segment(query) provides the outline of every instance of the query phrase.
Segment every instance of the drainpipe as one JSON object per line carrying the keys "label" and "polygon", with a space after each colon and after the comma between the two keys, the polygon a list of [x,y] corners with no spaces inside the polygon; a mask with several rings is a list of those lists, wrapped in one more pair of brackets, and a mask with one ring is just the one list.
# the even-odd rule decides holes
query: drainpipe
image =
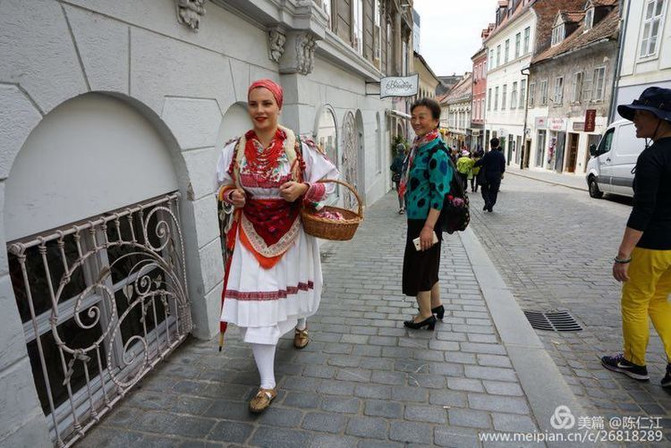
{"label": "drainpipe", "polygon": [[[522,170],[524,169],[524,165],[526,153],[526,139],[527,141],[526,132],[527,128],[528,108],[528,100],[530,88],[530,67],[526,67],[520,70],[520,72],[522,75],[527,77],[526,82],[525,110],[524,116],[523,135],[523,150],[520,159],[520,169]],[[527,71],[525,74],[525,70]]]}
{"label": "drainpipe", "polygon": [[[624,0],[619,0],[620,14],[620,32],[618,38],[619,48],[615,66],[614,79],[611,94],[611,100],[608,118],[608,123],[611,123],[614,119],[615,112],[617,107],[616,94],[619,85],[619,81],[621,70],[621,62],[623,57],[626,32],[626,26],[629,15],[629,11],[631,6],[631,0],[628,1]],[[626,1],[626,11],[623,16],[623,5]]]}

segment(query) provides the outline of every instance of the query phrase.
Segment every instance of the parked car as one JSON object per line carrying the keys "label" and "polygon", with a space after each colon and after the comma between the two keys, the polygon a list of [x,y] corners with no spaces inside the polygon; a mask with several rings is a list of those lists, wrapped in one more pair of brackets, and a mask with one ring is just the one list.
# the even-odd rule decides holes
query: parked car
{"label": "parked car", "polygon": [[634,168],[638,157],[645,147],[644,140],[636,138],[636,133],[633,123],[628,120],[619,120],[612,123],[605,132],[598,145],[593,145],[589,148],[591,157],[587,165],[586,176],[590,197],[595,198],[600,198],[606,193],[633,197],[633,190]]}

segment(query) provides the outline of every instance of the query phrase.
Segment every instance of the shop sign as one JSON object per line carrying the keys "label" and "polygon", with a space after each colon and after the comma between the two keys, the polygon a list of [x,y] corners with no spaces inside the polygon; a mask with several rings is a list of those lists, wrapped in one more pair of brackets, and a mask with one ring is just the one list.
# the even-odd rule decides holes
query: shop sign
{"label": "shop sign", "polygon": [[538,129],[547,129],[547,117],[536,117],[535,120],[535,127]]}
{"label": "shop sign", "polygon": [[391,97],[408,97],[417,95],[418,91],[418,85],[419,77],[417,73],[406,77],[385,77],[380,80],[380,98]]}
{"label": "shop sign", "polygon": [[555,131],[565,131],[567,126],[566,119],[564,118],[550,118],[548,121],[548,126],[550,130]]}
{"label": "shop sign", "polygon": [[574,131],[576,131],[580,132],[585,131],[585,122],[573,122],[572,127]]}
{"label": "shop sign", "polygon": [[587,132],[592,132],[595,130],[596,110],[594,109],[587,109],[586,111],[585,118],[585,122],[584,131]]}

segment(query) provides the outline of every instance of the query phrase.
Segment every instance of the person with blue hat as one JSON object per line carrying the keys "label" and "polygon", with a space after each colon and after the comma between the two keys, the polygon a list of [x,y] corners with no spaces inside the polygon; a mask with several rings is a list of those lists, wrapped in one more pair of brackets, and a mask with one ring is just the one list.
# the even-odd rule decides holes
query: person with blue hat
{"label": "person with blue hat", "polygon": [[[637,138],[646,138],[646,148],[640,155],[636,163],[634,181],[634,203],[612,270],[615,280],[623,282],[621,303],[623,336],[623,353],[601,358],[602,365],[607,369],[624,374],[639,381],[649,381],[645,358],[649,337],[649,320],[651,320],[663,343],[667,359],[666,373],[661,382],[663,388],[671,388],[671,304],[668,299],[671,292],[671,89],[650,86],[631,104],[618,106],[618,113],[626,119],[633,121]],[[652,140],[652,145],[647,145],[647,139]]]}

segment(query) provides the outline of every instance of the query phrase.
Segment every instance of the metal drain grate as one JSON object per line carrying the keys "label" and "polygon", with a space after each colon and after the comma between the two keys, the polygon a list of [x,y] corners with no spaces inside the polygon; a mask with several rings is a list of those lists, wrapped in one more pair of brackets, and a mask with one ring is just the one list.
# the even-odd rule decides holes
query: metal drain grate
{"label": "metal drain grate", "polygon": [[582,328],[570,314],[566,311],[541,312],[535,311],[524,311],[524,313],[531,325],[534,329],[548,331],[582,331]]}

